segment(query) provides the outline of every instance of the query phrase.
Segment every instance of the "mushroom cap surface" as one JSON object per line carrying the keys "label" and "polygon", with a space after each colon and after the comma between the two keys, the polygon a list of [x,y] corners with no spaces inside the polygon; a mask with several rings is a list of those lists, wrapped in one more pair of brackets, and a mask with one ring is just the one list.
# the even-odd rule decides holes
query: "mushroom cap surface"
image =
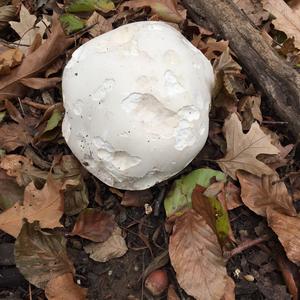
{"label": "mushroom cap surface", "polygon": [[189,164],[204,146],[208,135],[209,113],[214,76],[211,64],[201,52],[196,48],[178,31],[164,22],[145,21],[125,25],[92,39],[77,49],[64,69],[62,82],[65,113],[63,124],[63,135],[73,153],[87,170],[107,185],[126,190],[140,190],[148,188],[176,174]]}

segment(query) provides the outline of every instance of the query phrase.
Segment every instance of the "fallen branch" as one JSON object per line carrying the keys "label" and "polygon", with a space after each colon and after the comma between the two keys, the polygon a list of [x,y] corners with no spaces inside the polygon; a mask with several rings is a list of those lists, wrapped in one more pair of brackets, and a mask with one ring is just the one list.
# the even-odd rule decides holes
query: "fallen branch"
{"label": "fallen branch", "polygon": [[232,0],[182,0],[195,22],[201,25],[208,24],[211,30],[228,40],[230,47],[236,55],[240,64],[256,86],[267,96],[269,106],[271,107],[282,120],[288,122],[287,126],[296,139],[300,139],[300,74],[278,55],[272,48],[243,12],[234,4]]}

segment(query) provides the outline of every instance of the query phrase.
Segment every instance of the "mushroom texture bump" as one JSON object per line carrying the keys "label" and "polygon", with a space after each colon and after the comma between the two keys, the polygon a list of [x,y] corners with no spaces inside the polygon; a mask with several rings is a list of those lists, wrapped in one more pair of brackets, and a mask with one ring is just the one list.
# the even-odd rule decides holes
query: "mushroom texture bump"
{"label": "mushroom texture bump", "polygon": [[213,71],[210,63],[200,51],[196,48],[178,31],[164,22],[145,21],[125,25],[92,39],[77,49],[64,69],[62,85],[65,114],[63,122],[63,135],[69,147],[81,163],[94,175],[109,186],[129,190],[140,190],[148,188],[178,173],[197,155],[204,145],[208,136],[209,110],[214,79]]}

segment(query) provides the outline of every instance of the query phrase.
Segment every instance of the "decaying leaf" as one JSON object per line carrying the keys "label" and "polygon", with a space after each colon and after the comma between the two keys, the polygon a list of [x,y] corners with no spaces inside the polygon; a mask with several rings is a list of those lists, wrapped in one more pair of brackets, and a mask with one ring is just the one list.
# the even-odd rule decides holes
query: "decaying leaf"
{"label": "decaying leaf", "polygon": [[66,240],[61,233],[55,233],[43,232],[39,227],[38,222],[30,223],[26,221],[23,226],[15,242],[15,259],[17,267],[26,279],[31,283],[40,288],[45,289],[49,281],[60,275],[67,273],[74,273],[74,268],[67,255],[66,246]]}
{"label": "decaying leaf", "polygon": [[198,185],[206,189],[213,181],[219,181],[226,182],[226,176],[224,173],[208,168],[201,168],[193,171],[187,175],[175,181],[170,191],[167,195],[164,201],[164,205],[166,212],[167,218],[174,214],[178,213],[182,210],[186,208],[192,207],[192,198],[191,198],[194,188]]}
{"label": "decaying leaf", "polygon": [[127,207],[144,207],[145,203],[149,203],[153,198],[153,196],[150,190],[148,189],[149,190],[137,191],[125,191],[124,196],[123,194],[121,205]]}
{"label": "decaying leaf", "polygon": [[96,12],[94,12],[87,21],[86,24],[88,27],[93,26],[88,30],[91,36],[94,37],[98,36],[113,29],[112,24],[112,23],[103,17],[103,16]]}
{"label": "decaying leaf", "polygon": [[94,11],[95,10],[99,10],[105,13],[115,9],[114,3],[110,0],[71,0],[65,9],[69,13],[90,12]]}
{"label": "decaying leaf", "polygon": [[56,15],[52,16],[53,23],[51,29],[51,33],[46,41],[39,47],[36,50],[25,57],[21,65],[15,68],[7,75],[0,78],[0,97],[7,98],[22,96],[26,90],[20,81],[25,78],[36,78],[62,54],[64,50],[68,47],[73,43],[74,39],[66,36],[63,31],[59,22]]}
{"label": "decaying leaf", "polygon": [[17,203],[12,207],[0,214],[0,229],[13,236],[17,237],[22,227],[23,218],[25,218],[30,222],[39,221],[42,228],[53,228],[62,226],[59,221],[63,213],[63,197],[61,191],[60,192],[62,185],[60,181],[55,181],[50,175],[42,190],[37,189],[32,181],[25,189],[23,205],[22,203]]}
{"label": "decaying leaf", "polygon": [[17,183],[15,179],[6,175],[4,171],[0,169],[0,209],[5,210],[13,206],[15,203],[23,200],[24,188],[20,187]]}
{"label": "decaying leaf", "polygon": [[121,229],[117,226],[116,226],[112,234],[107,240],[102,243],[92,243],[84,247],[84,250],[89,254],[90,258],[96,261],[100,262],[104,262],[108,261],[113,258],[121,257],[126,253],[128,249],[126,245],[125,239],[123,238]]}
{"label": "decaying leaf", "polygon": [[300,230],[300,216],[289,216],[281,213],[269,207],[266,212],[267,216],[268,224],[277,235],[280,241],[284,248],[288,258],[293,262],[299,266],[300,264],[300,238],[299,234]]}
{"label": "decaying leaf", "polygon": [[271,137],[263,132],[257,122],[253,123],[248,133],[244,134],[243,132],[241,123],[236,113],[234,113],[225,121],[224,130],[227,143],[227,153],[224,158],[217,161],[220,167],[223,171],[234,179],[236,179],[236,171],[240,169],[247,171],[258,176],[265,174],[269,175],[274,174],[274,171],[255,157],[260,154],[278,154],[279,150],[271,143]]}
{"label": "decaying leaf", "polygon": [[224,295],[226,283],[228,278],[225,266],[225,262],[222,256],[222,252],[216,236],[214,232],[201,215],[197,214],[193,209],[190,209],[182,215],[177,217],[170,240],[169,247],[169,251],[171,263],[175,271],[178,282],[183,289],[197,300],[219,300]]}
{"label": "decaying leaf", "polygon": [[23,57],[23,53],[17,48],[15,49],[9,49],[0,54],[0,76],[5,75],[9,73],[11,68],[12,68],[18,65],[22,62]]}
{"label": "decaying leaf", "polygon": [[[36,23],[37,19],[35,15],[31,15],[24,5],[21,6],[20,15],[20,22],[15,22],[13,21],[9,22],[12,28],[17,32],[20,37],[20,40],[15,43],[19,43],[24,44],[26,45],[31,46],[36,36],[36,34],[40,34],[42,37],[49,24],[48,20],[44,18],[43,20]],[[27,50],[29,48],[21,46],[19,47]]]}
{"label": "decaying leaf", "polygon": [[292,202],[293,202],[283,181],[282,182],[277,174],[269,175],[262,175],[262,177],[259,177],[244,171],[238,171],[237,174],[241,187],[241,197],[245,205],[257,214],[262,216],[266,216],[266,212],[267,208],[271,208],[278,211],[291,216],[296,216],[297,214]]}
{"label": "decaying leaf", "polygon": [[185,18],[178,10],[176,1],[174,0],[159,0],[161,1],[155,0],[130,0],[130,1],[123,2],[122,7],[134,8],[151,7],[152,13],[155,14],[160,18],[165,21],[171,22],[178,23],[182,22]]}
{"label": "decaying leaf", "polygon": [[221,299],[222,300],[235,300],[235,284],[234,280],[230,277],[228,275],[227,280],[224,294]]}
{"label": "decaying leaf", "polygon": [[235,209],[243,204],[240,195],[241,193],[240,188],[239,188],[230,181],[228,181],[224,186],[224,187],[220,193],[217,196],[220,202],[224,204],[225,207],[229,210]]}
{"label": "decaying leaf", "polygon": [[7,155],[0,159],[0,167],[6,171],[7,175],[11,176],[16,178],[17,183],[21,186],[27,186],[30,182],[39,179],[47,180],[48,173],[37,168],[33,166],[32,161],[28,158],[24,156],[20,155],[10,154],[12,155]]}
{"label": "decaying leaf", "polygon": [[300,20],[299,15],[295,12],[282,0],[262,0],[262,2],[264,9],[270,12],[276,19],[272,21],[276,29],[282,31],[289,37],[295,39],[294,43],[297,48],[300,49]]}
{"label": "decaying leaf", "polygon": [[58,276],[50,280],[47,285],[45,289],[45,294],[48,300],[85,300],[87,295],[87,289],[81,287],[75,283],[74,282],[72,273],[65,273],[63,274]]}
{"label": "decaying leaf", "polygon": [[103,242],[107,240],[111,235],[113,231],[116,226],[116,224],[114,220],[114,216],[107,213],[103,211],[99,211],[98,209],[87,208],[81,212],[77,219],[73,229],[70,235],[78,235],[84,238],[97,242]]}

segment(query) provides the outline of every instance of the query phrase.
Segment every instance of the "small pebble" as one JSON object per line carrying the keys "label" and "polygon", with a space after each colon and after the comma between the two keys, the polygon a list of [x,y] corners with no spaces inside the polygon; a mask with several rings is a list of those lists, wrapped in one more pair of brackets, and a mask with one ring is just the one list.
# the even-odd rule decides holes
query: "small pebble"
{"label": "small pebble", "polygon": [[247,280],[249,282],[253,282],[255,279],[253,275],[249,274],[243,276],[245,280]]}

